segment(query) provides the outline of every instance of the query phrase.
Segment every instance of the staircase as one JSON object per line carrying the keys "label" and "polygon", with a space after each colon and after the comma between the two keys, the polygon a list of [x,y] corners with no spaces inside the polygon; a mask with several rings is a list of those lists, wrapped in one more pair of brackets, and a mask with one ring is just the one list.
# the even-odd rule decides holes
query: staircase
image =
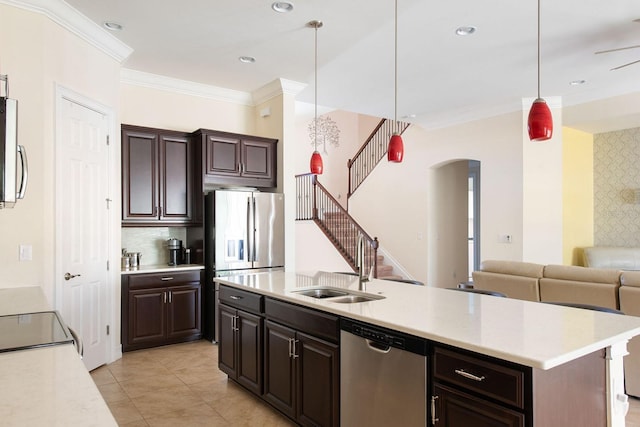
{"label": "staircase", "polygon": [[[357,252],[357,243],[360,232],[359,227],[346,211],[334,211],[324,213],[323,225],[326,229],[325,234],[332,235],[339,244],[339,246],[347,249],[351,249],[353,254]],[[377,253],[377,249],[374,253],[365,252],[365,266],[371,266],[364,269],[367,276],[371,267],[375,265],[374,277],[382,279],[391,278],[399,278],[401,277],[392,275],[393,270],[393,266],[383,264],[384,260],[384,256]],[[356,272],[355,261],[350,265]],[[374,237],[375,246],[378,247],[378,239]],[[375,262],[370,258],[376,256]],[[355,254],[351,257],[355,259]]]}
{"label": "staircase", "polygon": [[390,138],[394,133],[402,134],[408,127],[410,123],[382,119],[352,159],[347,162],[348,170],[348,192],[347,197],[350,198],[356,190],[364,181],[382,159],[386,155]]}
{"label": "staircase", "polygon": [[[364,256],[364,270],[367,275],[372,271],[375,278],[388,279],[401,279],[401,276],[393,275],[393,266],[383,264],[384,257],[378,254],[379,243],[376,237],[372,238],[365,232],[351,216],[319,182],[316,175],[311,174],[296,175],[296,220],[313,220],[330,240],[352,269],[357,272],[356,259],[358,241],[361,236],[365,243]],[[390,136],[394,133],[402,134],[408,127],[408,123],[382,119],[353,158],[348,161],[349,175],[348,197],[350,197],[386,154]]]}

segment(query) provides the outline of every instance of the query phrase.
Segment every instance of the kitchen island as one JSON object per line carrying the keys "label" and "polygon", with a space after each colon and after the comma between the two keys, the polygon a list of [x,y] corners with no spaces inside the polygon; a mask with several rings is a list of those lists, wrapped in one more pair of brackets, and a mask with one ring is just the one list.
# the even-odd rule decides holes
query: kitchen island
{"label": "kitchen island", "polygon": [[[519,300],[487,296],[381,280],[376,280],[366,283],[366,294],[385,298],[348,304],[332,302],[330,298],[318,298],[302,295],[298,291],[309,288],[337,288],[358,294],[358,278],[352,276],[321,272],[302,273],[275,272],[233,276],[214,279],[219,283],[277,300],[346,318],[355,320],[424,338],[435,347],[442,346],[489,357],[507,363],[530,368],[533,384],[560,371],[565,375],[579,375],[566,368],[595,354],[600,361],[603,373],[602,395],[602,403],[605,407],[608,426],[623,426],[627,405],[624,389],[622,359],[626,352],[626,341],[640,332],[640,318],[603,313]],[[530,410],[535,419],[542,419],[541,408],[537,407]],[[552,396],[554,401],[562,401],[568,397]],[[535,425],[545,425],[536,421]]]}
{"label": "kitchen island", "polygon": [[[0,353],[0,418],[2,426],[116,426],[117,424],[76,350],[72,343]],[[40,287],[0,288],[0,315],[8,315],[46,311],[50,310]]]}

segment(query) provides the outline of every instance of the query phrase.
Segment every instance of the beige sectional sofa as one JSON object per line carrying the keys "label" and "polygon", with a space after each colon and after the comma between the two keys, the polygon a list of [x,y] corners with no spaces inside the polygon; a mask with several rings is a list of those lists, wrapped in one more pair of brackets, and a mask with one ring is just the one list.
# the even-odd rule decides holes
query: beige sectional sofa
{"label": "beige sectional sofa", "polygon": [[[578,303],[598,306],[621,310],[626,315],[640,316],[640,271],[624,271],[620,269],[538,264],[514,261],[487,260],[482,263],[480,270],[473,272],[473,285],[475,289],[498,291],[511,298],[542,302]],[[624,358],[626,393],[640,398],[640,336],[629,341],[628,348],[629,354]],[[604,262],[597,265],[611,265]]]}

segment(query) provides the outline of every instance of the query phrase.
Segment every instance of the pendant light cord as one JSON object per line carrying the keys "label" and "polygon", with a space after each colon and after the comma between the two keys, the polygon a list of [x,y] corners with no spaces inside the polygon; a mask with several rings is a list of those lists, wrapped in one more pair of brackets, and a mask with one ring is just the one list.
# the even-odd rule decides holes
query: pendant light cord
{"label": "pendant light cord", "polygon": [[315,62],[314,70],[315,80],[314,78],[315,83],[314,100],[315,107],[314,114],[314,150],[317,151],[317,116],[318,104],[317,100],[318,86],[318,81],[317,79],[318,73],[317,69],[318,65],[318,52],[317,35],[319,23],[316,23],[315,28],[315,53],[314,64]]}
{"label": "pendant light cord", "polygon": [[537,98],[540,99],[540,78],[541,72],[540,74],[541,67],[540,65],[541,61],[541,51],[540,46],[541,42],[540,33],[540,13],[541,9],[540,4],[540,0],[538,0],[537,24],[537,63],[538,61],[537,70],[538,74],[537,85]]}
{"label": "pendant light cord", "polygon": [[395,25],[394,34],[394,96],[394,128],[397,122],[398,88],[398,51],[398,0],[395,0],[395,12],[394,27]]}

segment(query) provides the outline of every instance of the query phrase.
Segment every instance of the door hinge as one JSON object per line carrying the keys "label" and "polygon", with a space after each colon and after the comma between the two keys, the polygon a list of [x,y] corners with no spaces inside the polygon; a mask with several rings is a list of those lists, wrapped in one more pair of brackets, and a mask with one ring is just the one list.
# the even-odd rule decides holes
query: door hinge
{"label": "door hinge", "polygon": [[108,135],[106,135],[106,145],[110,145],[110,136]]}
{"label": "door hinge", "polygon": [[108,198],[105,199],[106,202],[107,210],[111,209],[110,208],[110,204],[112,201],[112,199]]}
{"label": "door hinge", "polygon": [[110,326],[108,325],[106,325],[106,334],[109,335],[110,333]]}
{"label": "door hinge", "polygon": [[106,262],[106,268],[108,272],[110,268],[110,263],[108,259]]}

